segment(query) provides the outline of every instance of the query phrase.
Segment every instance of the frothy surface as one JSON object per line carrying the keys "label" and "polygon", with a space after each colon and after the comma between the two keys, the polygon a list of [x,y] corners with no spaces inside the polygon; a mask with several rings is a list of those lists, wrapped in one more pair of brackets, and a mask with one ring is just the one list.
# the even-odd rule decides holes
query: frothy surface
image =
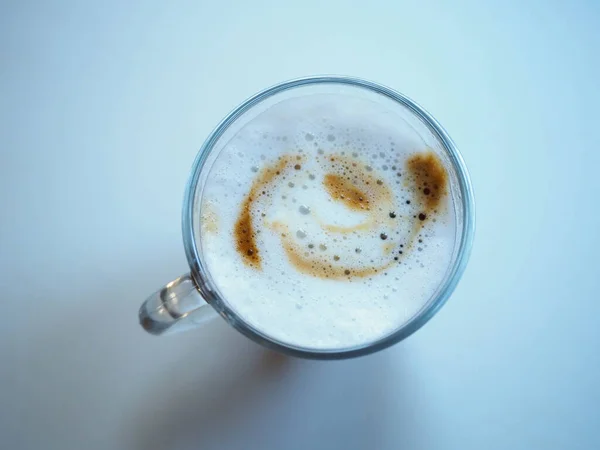
{"label": "frothy surface", "polygon": [[376,340],[400,328],[430,299],[443,278],[451,260],[456,226],[448,186],[448,175],[441,160],[401,118],[387,111],[377,103],[347,96],[323,94],[285,100],[271,107],[248,123],[224,147],[212,167],[205,185],[201,209],[201,243],[208,268],[222,295],[233,310],[260,331],[289,345],[319,349],[344,349]]}

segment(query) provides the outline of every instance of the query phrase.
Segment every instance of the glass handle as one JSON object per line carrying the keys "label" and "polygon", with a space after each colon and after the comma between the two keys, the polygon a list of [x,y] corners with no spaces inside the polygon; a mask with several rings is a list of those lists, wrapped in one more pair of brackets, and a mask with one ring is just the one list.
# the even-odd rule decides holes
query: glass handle
{"label": "glass handle", "polygon": [[148,298],[142,305],[139,312],[140,325],[148,332],[155,335],[159,335],[186,330],[197,327],[208,320],[218,315],[216,311],[203,299],[199,292],[196,284],[190,274],[188,273],[169,283]]}

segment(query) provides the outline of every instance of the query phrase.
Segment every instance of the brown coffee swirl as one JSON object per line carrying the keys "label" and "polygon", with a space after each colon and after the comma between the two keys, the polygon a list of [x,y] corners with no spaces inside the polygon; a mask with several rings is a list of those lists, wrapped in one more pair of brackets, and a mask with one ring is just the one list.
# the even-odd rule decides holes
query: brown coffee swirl
{"label": "brown coffee swirl", "polygon": [[[310,156],[300,153],[290,153],[279,157],[277,161],[264,167],[256,176],[241,206],[233,233],[238,254],[246,265],[256,270],[261,270],[264,256],[259,248],[258,237],[263,231],[277,235],[289,263],[301,273],[320,278],[349,280],[373,276],[402,261],[411,250],[420,231],[428,220],[433,220],[442,211],[448,191],[448,177],[445,167],[437,155],[431,151],[412,154],[406,161],[403,170],[394,169],[395,183],[355,156],[351,157],[342,152]],[[309,176],[314,178],[306,163],[316,163],[322,172],[321,187],[328,195],[330,201],[360,216],[360,220],[350,225],[333,224],[322,218],[322,212],[300,206],[297,213],[311,216],[321,229],[313,239],[305,240],[306,232],[293,230],[281,217],[271,218],[268,213],[283,185],[295,186],[290,180],[300,172],[307,171]],[[340,245],[338,239],[344,240],[349,237],[374,240],[365,245],[380,248],[379,257],[361,256],[360,248],[350,257],[347,251],[336,251]],[[410,232],[401,234],[401,228]],[[403,196],[410,197],[402,201]]]}

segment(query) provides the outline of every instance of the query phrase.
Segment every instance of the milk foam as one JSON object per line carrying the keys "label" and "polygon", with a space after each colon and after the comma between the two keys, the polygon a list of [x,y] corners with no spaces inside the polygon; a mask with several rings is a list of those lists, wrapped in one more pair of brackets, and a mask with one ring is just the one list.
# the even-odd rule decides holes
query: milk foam
{"label": "milk foam", "polygon": [[[419,207],[413,186],[406,182],[406,162],[416,153],[428,150],[418,133],[401,118],[373,101],[342,95],[320,94],[285,100],[272,106],[244,126],[224,147],[210,170],[204,189],[201,208],[200,233],[202,251],[210,274],[227,304],[244,320],[265,334],[288,345],[311,349],[345,349],[377,340],[395,331],[412,318],[431,298],[446,274],[453,255],[456,227],[451,192],[433,216],[419,224]],[[383,205],[376,218],[369,222],[366,211],[349,209],[343,202],[333,201],[323,182],[330,168],[330,158],[338,158],[350,164],[354,161],[392,191],[391,203]],[[251,213],[257,229],[256,243],[261,259],[260,268],[249,266],[236,247],[234,228],[249,192],[258,176],[283,157],[296,158],[298,169],[291,168],[275,182]],[[349,276],[327,278],[298,270],[284,248],[285,239],[292,242],[302,258],[319,258],[349,267]],[[365,264],[384,268],[373,274],[353,276]],[[361,222],[368,225],[346,233],[338,231],[360,226]]]}

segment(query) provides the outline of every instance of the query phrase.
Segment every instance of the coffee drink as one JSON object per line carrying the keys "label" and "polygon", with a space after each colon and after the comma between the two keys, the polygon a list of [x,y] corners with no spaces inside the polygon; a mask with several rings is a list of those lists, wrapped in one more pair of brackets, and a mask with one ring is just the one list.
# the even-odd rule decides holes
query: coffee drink
{"label": "coffee drink", "polygon": [[284,100],[272,105],[250,120],[227,141],[212,163],[204,188],[198,224],[202,249],[209,274],[230,308],[259,332],[293,347],[308,349],[346,349],[370,343],[392,333],[409,321],[434,296],[452,261],[457,227],[449,164],[443,151],[427,145],[411,124],[381,104],[364,98],[333,94],[313,94]]}

